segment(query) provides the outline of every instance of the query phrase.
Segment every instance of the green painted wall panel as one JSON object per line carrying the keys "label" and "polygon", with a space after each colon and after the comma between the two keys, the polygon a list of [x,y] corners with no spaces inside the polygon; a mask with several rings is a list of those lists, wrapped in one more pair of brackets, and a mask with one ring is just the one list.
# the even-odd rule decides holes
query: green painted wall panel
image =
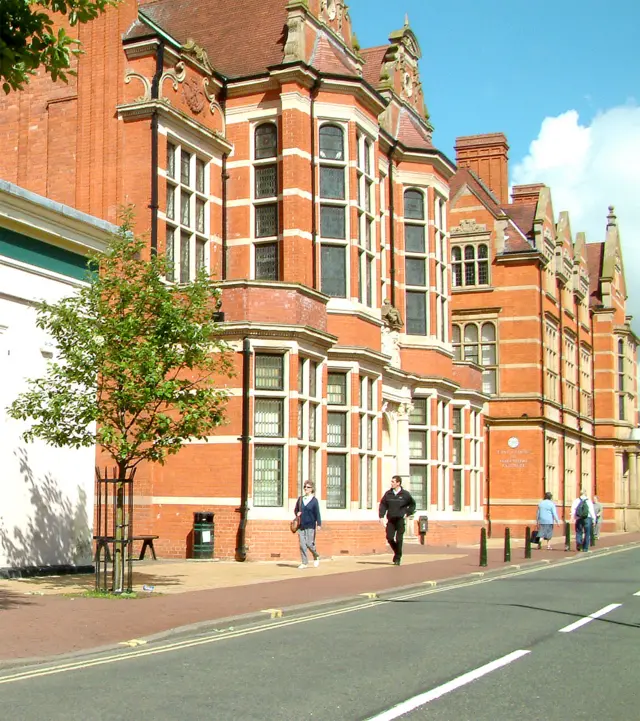
{"label": "green painted wall panel", "polygon": [[87,260],[84,256],[20,234],[5,228],[0,228],[0,254],[12,259],[79,280],[88,280]]}

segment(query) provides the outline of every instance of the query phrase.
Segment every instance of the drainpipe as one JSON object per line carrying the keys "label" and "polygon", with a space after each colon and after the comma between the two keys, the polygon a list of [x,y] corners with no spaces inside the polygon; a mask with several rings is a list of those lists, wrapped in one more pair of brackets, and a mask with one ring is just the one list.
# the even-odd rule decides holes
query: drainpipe
{"label": "drainpipe", "polygon": [[310,91],[310,126],[311,148],[311,214],[312,254],[312,287],[317,290],[320,285],[318,277],[317,218],[316,197],[316,174],[317,170],[316,159],[316,143],[315,120],[315,104],[321,84],[321,78],[316,78]]}
{"label": "drainpipe", "polygon": [[485,417],[486,439],[486,460],[485,464],[486,472],[486,512],[487,534],[490,539],[491,537],[491,490],[490,467],[491,458],[490,449],[490,433],[491,427]]}
{"label": "drainpipe", "polygon": [[562,458],[563,480],[562,486],[563,518],[564,522],[566,519],[566,432],[564,402],[564,325],[563,318],[564,310],[562,300],[563,287],[559,286],[558,295],[559,293],[559,315],[560,319],[559,328],[560,343],[559,364],[560,398],[560,418],[562,426]]}
{"label": "drainpipe", "polygon": [[544,330],[544,318],[543,297],[544,293],[543,280],[543,264],[541,258],[539,266],[539,276],[540,296],[539,305],[540,327],[540,339],[541,343],[540,348],[541,382],[541,399],[542,437],[542,491],[541,498],[546,491],[546,434],[545,411],[545,383]]}
{"label": "drainpipe", "polygon": [[595,356],[594,333],[594,315],[589,309],[589,321],[591,337],[591,397],[592,401],[591,416],[593,428],[592,436],[593,440],[592,465],[592,471],[594,495],[598,495],[597,470],[597,461],[596,457],[597,443],[596,435],[597,431],[595,421]]}
{"label": "drainpipe", "polygon": [[[158,227],[159,193],[158,160],[159,124],[158,111],[154,108],[151,119],[151,197],[149,207],[151,211],[151,255],[156,256],[158,251]],[[151,85],[151,100],[159,100],[160,83],[164,66],[164,40],[159,40],[156,52],[156,68]]]}
{"label": "drainpipe", "polygon": [[[229,175],[227,171],[227,165],[228,153],[222,154],[221,181],[221,200],[222,204],[221,217],[222,228],[221,229],[221,251],[222,255],[221,270],[221,281],[227,280],[227,242],[228,238],[227,229],[227,209],[228,185]],[[226,108],[227,86],[225,85],[222,89],[219,96],[219,102],[223,118],[226,118]]]}
{"label": "drainpipe", "polygon": [[580,433],[579,442],[579,462],[580,472],[578,477],[580,482],[580,487],[582,487],[583,466],[582,462],[583,440],[583,430],[581,418],[582,416],[581,379],[581,357],[580,334],[580,302],[574,293],[574,303],[576,311],[575,315],[577,320],[576,327],[576,331],[577,361],[576,365],[577,371],[577,399],[578,421],[578,429]]}
{"label": "drainpipe", "polygon": [[390,258],[390,283],[391,287],[390,300],[391,305],[396,307],[395,279],[395,274],[396,270],[395,263],[395,218],[394,187],[393,155],[398,145],[398,140],[395,141],[388,154],[389,166],[389,234]]}
{"label": "drainpipe", "polygon": [[250,380],[251,346],[248,338],[244,338],[242,353],[243,358],[242,405],[242,435],[240,439],[242,445],[241,450],[241,501],[239,509],[240,519],[237,534],[236,551],[235,555],[238,562],[247,561],[246,529],[248,510],[249,464],[250,442]]}

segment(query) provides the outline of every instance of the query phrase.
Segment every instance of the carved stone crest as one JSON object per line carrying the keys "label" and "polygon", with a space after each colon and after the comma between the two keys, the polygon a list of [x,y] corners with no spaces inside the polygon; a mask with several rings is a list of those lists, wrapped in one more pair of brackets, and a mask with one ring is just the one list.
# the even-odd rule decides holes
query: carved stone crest
{"label": "carved stone crest", "polygon": [[475,219],[463,219],[458,226],[451,228],[450,235],[458,235],[478,233],[486,232],[487,228],[485,224],[478,224]]}
{"label": "carved stone crest", "polygon": [[184,82],[183,87],[183,95],[188,106],[194,114],[199,114],[203,109],[205,105],[205,95],[199,83],[197,78],[193,77]]}

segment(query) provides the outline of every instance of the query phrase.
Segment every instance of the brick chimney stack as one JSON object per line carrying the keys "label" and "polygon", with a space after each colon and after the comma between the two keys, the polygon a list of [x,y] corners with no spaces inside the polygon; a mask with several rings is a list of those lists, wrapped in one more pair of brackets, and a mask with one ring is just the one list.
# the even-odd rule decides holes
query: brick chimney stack
{"label": "brick chimney stack", "polygon": [[457,165],[462,168],[467,168],[474,172],[494,194],[501,205],[509,204],[508,189],[508,146],[506,136],[502,133],[487,134],[457,137],[455,148]]}
{"label": "brick chimney stack", "polygon": [[539,199],[540,190],[546,186],[540,182],[535,184],[532,184],[513,186],[512,191],[512,200],[513,204],[522,204],[537,203]]}

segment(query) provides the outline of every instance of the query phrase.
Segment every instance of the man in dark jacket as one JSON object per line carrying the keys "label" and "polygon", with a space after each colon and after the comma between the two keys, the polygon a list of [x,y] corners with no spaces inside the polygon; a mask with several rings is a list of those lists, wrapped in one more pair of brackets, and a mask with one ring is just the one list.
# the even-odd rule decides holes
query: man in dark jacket
{"label": "man in dark jacket", "polygon": [[381,524],[385,526],[385,514],[386,516],[386,538],[394,553],[393,564],[399,566],[402,558],[403,537],[405,529],[405,517],[413,515],[417,506],[409,491],[402,488],[402,478],[397,475],[391,478],[391,487],[382,497],[379,507],[379,516]]}

